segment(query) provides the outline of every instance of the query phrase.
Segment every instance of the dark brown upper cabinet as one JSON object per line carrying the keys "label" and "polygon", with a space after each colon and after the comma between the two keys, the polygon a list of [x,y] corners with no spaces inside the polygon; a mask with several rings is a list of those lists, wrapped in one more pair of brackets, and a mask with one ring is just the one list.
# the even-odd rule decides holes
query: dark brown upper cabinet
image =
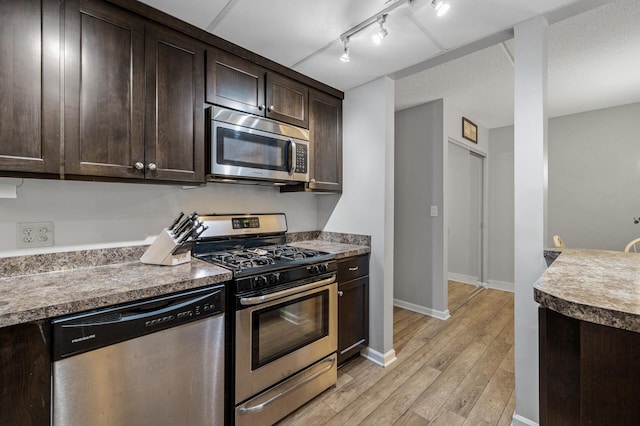
{"label": "dark brown upper cabinet", "polygon": [[0,1],[0,171],[45,173],[58,174],[60,170],[60,48],[60,2],[52,0],[24,0],[20,1]]}
{"label": "dark brown upper cabinet", "polygon": [[205,178],[204,165],[204,46],[195,40],[169,29],[162,27],[149,25],[145,34],[146,40],[146,61],[145,156],[147,178],[160,180],[202,182]]}
{"label": "dark brown upper cabinet", "polygon": [[144,90],[144,20],[102,1],[86,0],[67,0],[65,6],[65,174],[145,179],[145,158],[143,132]]}
{"label": "dark brown upper cabinet", "polygon": [[69,0],[65,4],[65,174],[130,179],[145,179],[190,182],[204,182],[204,49],[200,42],[168,29],[147,23],[138,16],[99,0]]}
{"label": "dark brown upper cabinet", "polygon": [[234,55],[210,48],[207,52],[206,101],[210,103],[245,112],[266,117],[305,128],[309,128],[308,107],[308,87],[298,82],[269,71],[251,62]]}
{"label": "dark brown upper cabinet", "polygon": [[310,159],[310,181],[307,189],[318,191],[342,192],[342,100],[318,91],[312,90],[309,97],[310,133],[311,146]]}

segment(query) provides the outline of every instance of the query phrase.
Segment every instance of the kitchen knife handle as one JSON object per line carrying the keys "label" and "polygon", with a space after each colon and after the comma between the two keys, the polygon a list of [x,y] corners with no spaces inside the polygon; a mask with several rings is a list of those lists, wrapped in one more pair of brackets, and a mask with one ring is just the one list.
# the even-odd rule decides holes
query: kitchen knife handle
{"label": "kitchen knife handle", "polygon": [[180,212],[180,213],[178,216],[172,223],[168,229],[169,231],[173,230],[176,225],[177,225],[184,215],[184,212]]}

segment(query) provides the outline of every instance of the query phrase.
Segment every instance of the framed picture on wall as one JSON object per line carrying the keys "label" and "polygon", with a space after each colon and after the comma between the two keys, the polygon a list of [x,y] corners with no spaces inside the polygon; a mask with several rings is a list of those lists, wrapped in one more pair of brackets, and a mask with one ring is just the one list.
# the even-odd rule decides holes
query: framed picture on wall
{"label": "framed picture on wall", "polygon": [[462,121],[462,136],[466,139],[474,143],[478,144],[477,137],[477,125],[472,122],[463,116]]}

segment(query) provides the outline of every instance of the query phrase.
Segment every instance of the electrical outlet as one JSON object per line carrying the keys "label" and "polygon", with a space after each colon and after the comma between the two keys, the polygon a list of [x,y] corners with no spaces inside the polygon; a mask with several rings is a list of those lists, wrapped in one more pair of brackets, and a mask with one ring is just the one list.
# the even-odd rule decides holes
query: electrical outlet
{"label": "electrical outlet", "polygon": [[54,246],[54,229],[53,222],[39,222],[37,223],[18,223],[16,231],[16,242],[17,248],[24,248]]}

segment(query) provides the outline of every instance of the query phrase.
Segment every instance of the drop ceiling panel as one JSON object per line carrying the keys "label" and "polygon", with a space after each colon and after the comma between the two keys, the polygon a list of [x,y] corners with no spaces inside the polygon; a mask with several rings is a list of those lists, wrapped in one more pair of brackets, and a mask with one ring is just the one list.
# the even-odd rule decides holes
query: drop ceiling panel
{"label": "drop ceiling panel", "polygon": [[206,29],[214,17],[218,15],[225,5],[227,1],[195,0],[182,0],[178,1],[172,0],[140,0],[141,2],[153,7],[202,29]]}
{"label": "drop ceiling panel", "polygon": [[503,0],[456,0],[450,2],[452,6],[448,13],[441,17],[437,17],[434,9],[430,6],[424,7],[421,2],[420,7],[413,7],[415,18],[447,49],[458,47],[506,29],[512,28],[515,24],[525,21],[549,10],[553,10],[571,3],[575,4],[576,0],[511,0],[507,2]]}
{"label": "drop ceiling panel", "polygon": [[213,29],[213,33],[221,37],[286,66],[291,66],[336,39],[345,31],[374,14],[384,6],[383,1],[327,0],[320,1],[312,0],[272,0],[268,1],[237,1],[222,21]]}
{"label": "drop ceiling panel", "polygon": [[422,31],[400,14],[396,14],[389,17],[386,24],[389,34],[383,41],[382,45],[375,45],[370,39],[379,27],[375,24],[351,37],[349,44],[351,60],[348,64],[339,60],[343,50],[342,44],[338,39],[326,50],[319,53],[295,68],[297,71],[342,90],[358,86],[379,77],[407,67],[417,61],[424,60],[439,53],[440,49],[429,40]]}

